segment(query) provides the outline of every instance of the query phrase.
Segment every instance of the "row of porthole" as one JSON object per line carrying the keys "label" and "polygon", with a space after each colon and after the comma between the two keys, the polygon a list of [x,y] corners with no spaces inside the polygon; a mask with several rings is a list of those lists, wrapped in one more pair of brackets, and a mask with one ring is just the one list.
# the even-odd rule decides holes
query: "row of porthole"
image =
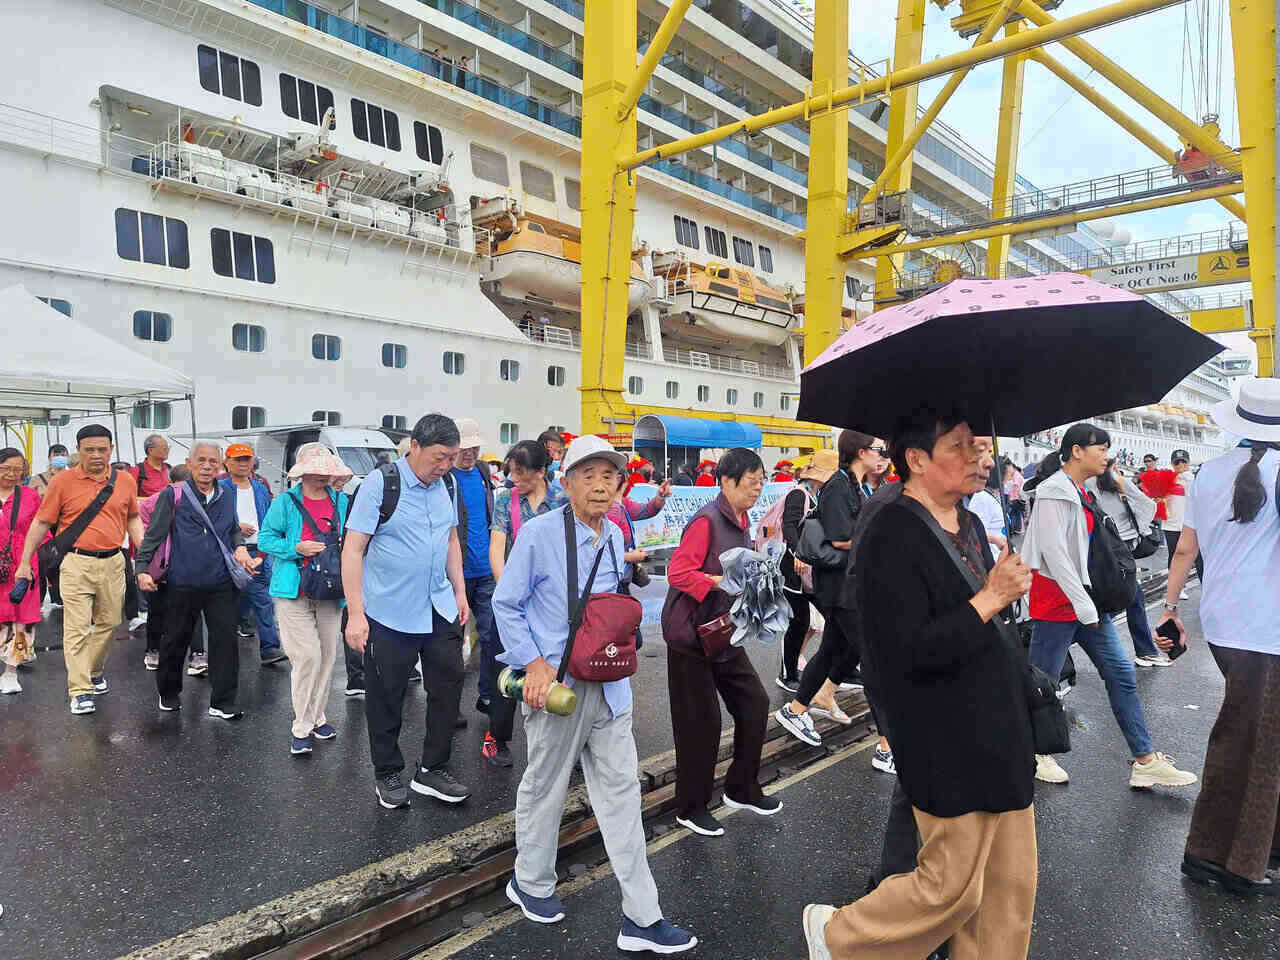
{"label": "row of porthole", "polygon": [[[644,393],[644,379],[635,375],[628,378],[627,393],[637,396]],[[669,379],[665,385],[665,395],[667,400],[675,400],[679,398],[680,382]],[[697,387],[697,403],[711,403],[711,386],[700,383]],[[739,399],[739,391],[735,388],[727,388],[725,394],[725,403],[729,406],[737,406]],[[752,393],[752,406],[756,409],[763,409],[766,400],[764,392],[759,391]],[[791,397],[786,394],[780,394],[779,403],[781,410],[785,411],[789,409]]]}

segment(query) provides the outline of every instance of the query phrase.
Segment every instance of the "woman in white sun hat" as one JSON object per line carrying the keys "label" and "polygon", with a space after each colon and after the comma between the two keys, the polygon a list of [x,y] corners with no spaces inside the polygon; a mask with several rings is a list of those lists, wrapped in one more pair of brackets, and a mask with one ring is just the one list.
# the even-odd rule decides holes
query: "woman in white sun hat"
{"label": "woman in white sun hat", "polygon": [[[1251,378],[1242,382],[1238,400],[1226,400],[1211,410],[1212,419],[1226,432],[1242,439],[1236,447],[1204,464],[1189,495],[1183,529],[1171,567],[1161,623],[1174,622],[1183,648],[1188,640],[1178,612],[1178,598],[1198,552],[1205,562],[1199,611],[1203,635],[1226,681],[1225,697],[1208,742],[1201,792],[1195,806],[1181,872],[1202,883],[1214,882],[1237,894],[1276,894],[1280,887],[1267,873],[1280,867],[1280,765],[1277,761],[1277,732],[1280,728],[1280,592],[1277,588],[1280,549],[1280,380]],[[1157,635],[1157,644],[1167,651],[1175,644]]]}
{"label": "woman in white sun hat", "polygon": [[290,683],[294,715],[290,751],[295,756],[311,753],[315,739],[331,740],[337,732],[325,717],[327,695],[339,644],[342,598],[340,567],[340,541],[350,501],[348,496],[330,488],[333,480],[349,478],[353,472],[338,457],[322,446],[302,449],[288,479],[301,481],[273,500],[259,531],[259,549],[274,558],[270,588],[283,646],[291,661]]}

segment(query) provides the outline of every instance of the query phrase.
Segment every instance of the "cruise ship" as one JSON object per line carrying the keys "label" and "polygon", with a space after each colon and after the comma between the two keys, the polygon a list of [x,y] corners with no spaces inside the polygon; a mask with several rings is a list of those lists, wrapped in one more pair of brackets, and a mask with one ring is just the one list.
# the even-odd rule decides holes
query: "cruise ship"
{"label": "cruise ship", "polygon": [[[119,441],[120,456],[140,458],[145,433],[210,434],[312,422],[404,429],[428,409],[475,417],[495,450],[552,426],[575,431],[579,418],[580,141],[583,11],[581,0],[418,0],[19,0],[0,5],[0,28],[14,40],[0,95],[0,166],[11,186],[0,250],[0,287],[20,284],[78,322],[194,379],[195,405],[160,400],[133,403]],[[624,398],[640,407],[755,421],[779,457],[823,441],[793,417],[803,356],[803,251],[809,138],[804,123],[791,123],[638,169],[638,208],[632,252]],[[812,23],[795,5],[775,0],[696,0],[638,104],[641,149],[802,98],[811,70]],[[982,210],[990,198],[992,165],[956,131],[936,123],[916,148],[911,201],[918,212]],[[1162,407],[1114,415],[1119,445],[1160,452],[1172,443],[1208,457],[1220,441],[1203,411],[1226,390],[1225,374],[1207,369],[1189,379]],[[865,190],[883,168],[888,110],[871,99],[849,110],[851,196]],[[1109,244],[1083,226],[1071,235],[1014,240],[1010,269],[1027,273],[1061,269]],[[850,266],[843,309],[849,324],[871,312],[873,267],[869,262]],[[983,269],[972,247],[910,258],[909,270]],[[640,49],[645,49],[667,7],[660,0],[641,0]],[[850,54],[850,75],[865,76],[871,68]]]}

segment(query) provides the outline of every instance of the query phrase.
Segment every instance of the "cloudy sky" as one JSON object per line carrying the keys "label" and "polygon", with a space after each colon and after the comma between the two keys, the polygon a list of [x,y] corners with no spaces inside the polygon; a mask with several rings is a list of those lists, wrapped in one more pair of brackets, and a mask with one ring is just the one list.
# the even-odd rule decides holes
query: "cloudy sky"
{"label": "cloudy sky", "polygon": [[[1083,37],[1193,119],[1208,106],[1220,113],[1223,140],[1233,146],[1238,144],[1229,22],[1218,23],[1225,14],[1225,0],[1194,0],[1091,32]],[[1018,172],[1043,189],[1161,164],[1160,159],[1041,66],[1030,62],[1026,68]],[[993,157],[1001,79],[1000,62],[976,66],[950,101],[939,119],[958,130],[980,151]],[[1224,228],[1232,219],[1228,211],[1209,200],[1126,217],[1119,223],[1139,241]],[[893,53],[895,0],[851,0],[850,49],[878,70]],[[1180,147],[1175,134],[1058,44],[1048,50],[1108,98],[1122,105],[1135,119],[1174,148]],[[930,60],[973,45],[950,30],[949,21],[960,9],[957,1],[944,10],[931,1],[927,6],[923,59]],[[1054,15],[1063,17],[1105,5],[1105,0],[1066,0]],[[944,77],[921,86],[920,104],[925,107],[946,81]],[[1199,20],[1208,13],[1209,57],[1202,57]],[[1229,337],[1231,347],[1253,356],[1252,342],[1242,335]],[[1184,36],[1191,37],[1190,68]],[[1209,295],[1223,288],[1206,288]]]}

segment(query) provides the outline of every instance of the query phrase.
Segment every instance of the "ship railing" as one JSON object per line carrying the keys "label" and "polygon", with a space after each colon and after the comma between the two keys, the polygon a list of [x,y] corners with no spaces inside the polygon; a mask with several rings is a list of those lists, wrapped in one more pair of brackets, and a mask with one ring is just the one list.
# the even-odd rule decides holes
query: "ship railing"
{"label": "ship railing", "polygon": [[573,349],[580,349],[581,341],[579,331],[552,325],[540,321],[522,320],[517,323],[517,328],[532,342],[545,344]]}
{"label": "ship railing", "polygon": [[[791,381],[795,380],[795,374],[790,367],[745,360],[734,357],[727,357],[704,351],[686,350],[675,347],[663,346],[663,360],[667,363],[695,369],[772,379]],[[647,345],[637,345],[638,349],[643,349],[646,355],[635,359],[647,359],[648,350]]]}
{"label": "ship railing", "polygon": [[129,171],[135,155],[148,153],[152,144],[112,130],[63,120],[12,105],[0,103],[0,139],[13,145],[72,162],[100,167],[105,166]]}

